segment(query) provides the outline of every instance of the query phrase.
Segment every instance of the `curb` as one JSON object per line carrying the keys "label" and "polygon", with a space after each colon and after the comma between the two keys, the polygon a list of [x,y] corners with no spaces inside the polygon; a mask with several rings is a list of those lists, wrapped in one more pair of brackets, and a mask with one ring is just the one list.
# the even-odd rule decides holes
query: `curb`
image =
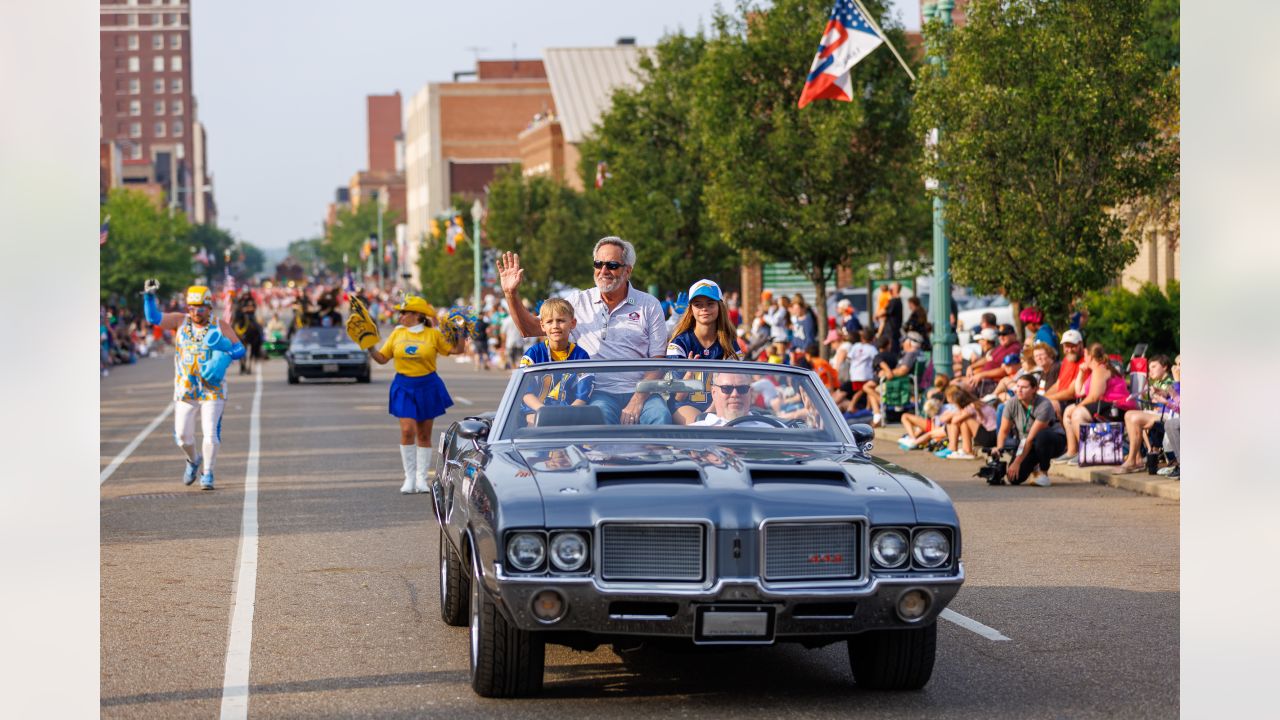
{"label": "curb", "polygon": [[[1145,472],[1120,475],[1111,474],[1110,467],[1102,469],[1076,467],[1058,464],[1050,466],[1050,476],[1108,486],[1132,492],[1180,502],[1180,481],[1157,476],[1149,476]],[[875,440],[895,444],[904,432],[900,425],[875,428]]]}

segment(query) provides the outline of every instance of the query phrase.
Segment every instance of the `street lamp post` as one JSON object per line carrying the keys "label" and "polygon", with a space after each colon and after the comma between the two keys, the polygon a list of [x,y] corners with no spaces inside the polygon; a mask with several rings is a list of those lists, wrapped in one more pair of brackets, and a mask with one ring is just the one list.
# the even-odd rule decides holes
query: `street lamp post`
{"label": "street lamp post", "polygon": [[384,287],[385,283],[385,261],[384,257],[385,253],[383,231],[383,208],[381,194],[378,190],[372,190],[372,196],[377,206],[377,261],[379,288]]}
{"label": "street lamp post", "polygon": [[482,304],[481,292],[482,256],[480,242],[481,237],[480,230],[480,224],[484,209],[478,197],[471,206],[471,217],[473,221],[473,258],[474,264],[473,273],[473,288],[474,306],[478,315]]}
{"label": "street lamp post", "polygon": [[[935,190],[933,201],[933,241],[934,271],[933,286],[931,290],[931,312],[934,318],[932,338],[933,350],[933,361],[935,372],[952,376],[952,347],[958,340],[950,322],[951,300],[951,280],[949,264],[949,241],[945,231],[944,210],[945,204],[942,189],[935,180],[930,180],[930,189]],[[952,25],[952,13],[955,0],[938,0],[923,6],[923,13],[926,24],[936,18],[947,32]],[[940,73],[945,74],[947,68],[941,55],[933,54],[928,57],[929,63],[938,65]],[[930,141],[936,149],[941,135],[941,128],[934,128]]]}

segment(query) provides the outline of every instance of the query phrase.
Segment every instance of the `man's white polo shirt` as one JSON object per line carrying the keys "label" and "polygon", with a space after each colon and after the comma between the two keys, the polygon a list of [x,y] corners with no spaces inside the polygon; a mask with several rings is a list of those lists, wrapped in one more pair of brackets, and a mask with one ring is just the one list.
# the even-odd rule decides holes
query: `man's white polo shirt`
{"label": "man's white polo shirt", "polygon": [[[629,286],[627,298],[610,312],[602,299],[598,287],[576,291],[565,298],[573,307],[577,324],[569,339],[582,347],[593,359],[616,359],[623,360],[658,357],[664,357],[668,340],[664,315],[660,302],[652,295]],[[621,376],[597,375],[596,390],[612,393],[633,393],[637,377],[630,373]]]}

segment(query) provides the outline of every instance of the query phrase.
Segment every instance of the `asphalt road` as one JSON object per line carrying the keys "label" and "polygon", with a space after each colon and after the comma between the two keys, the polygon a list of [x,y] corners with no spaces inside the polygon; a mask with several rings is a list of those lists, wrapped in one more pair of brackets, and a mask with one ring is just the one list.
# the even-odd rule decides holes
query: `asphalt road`
{"label": "asphalt road", "polygon": [[[977,465],[881,447],[875,453],[940,481],[957,503],[964,535],[967,582],[950,608],[1009,639],[996,641],[954,622],[939,622],[939,651],[933,679],[922,692],[864,693],[852,685],[843,644],[810,651],[792,645],[688,654],[646,650],[621,657],[605,647],[587,654],[549,645],[544,695],[535,700],[497,701],[475,697],[467,682],[467,629],[445,627],[438,616],[436,531],[427,496],[402,496],[397,426],[385,411],[390,369],[376,367],[372,384],[286,384],[282,359],[263,366],[256,496],[258,525],[248,703],[249,717],[264,717],[632,717],[959,717],[1060,718],[1177,716],[1179,695],[1179,507],[1173,502],[1084,483],[992,488],[971,476]],[[101,485],[101,708],[103,717],[216,717],[220,712],[235,600],[255,378],[233,375],[213,493],[182,486],[183,460],[173,440],[170,414],[134,448]],[[116,369],[101,384],[101,464],[104,469],[163,411],[171,395],[172,360],[167,357]],[[458,404],[437,423],[437,432],[464,415],[493,408],[506,383],[506,372],[481,373],[447,359],[440,370]]]}

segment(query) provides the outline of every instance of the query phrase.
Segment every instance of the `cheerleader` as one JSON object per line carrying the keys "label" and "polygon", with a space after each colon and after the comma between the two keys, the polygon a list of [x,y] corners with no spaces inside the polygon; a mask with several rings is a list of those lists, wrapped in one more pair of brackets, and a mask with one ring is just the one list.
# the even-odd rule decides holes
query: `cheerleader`
{"label": "cheerleader", "polygon": [[453,402],[444,384],[436,372],[436,357],[453,353],[458,338],[448,339],[437,329],[426,324],[436,311],[423,299],[415,296],[407,296],[396,308],[399,314],[399,324],[380,347],[374,348],[378,341],[377,328],[359,300],[353,297],[352,312],[347,324],[348,334],[365,349],[373,360],[383,365],[393,360],[396,372],[389,393],[389,412],[400,421],[400,451],[405,475],[401,493],[407,494],[428,492],[427,476],[431,462],[432,427],[434,419],[444,414]]}
{"label": "cheerleader", "polygon": [[[739,356],[736,350],[735,334],[728,318],[728,311],[718,284],[707,278],[693,284],[689,291],[689,305],[674,327],[666,353],[668,358],[717,360],[721,359],[738,360]],[[711,406],[710,376],[705,373],[687,373],[685,378],[703,380],[706,387],[705,391],[686,394],[677,394],[674,399],[673,417],[677,424],[688,424],[694,421]]]}

